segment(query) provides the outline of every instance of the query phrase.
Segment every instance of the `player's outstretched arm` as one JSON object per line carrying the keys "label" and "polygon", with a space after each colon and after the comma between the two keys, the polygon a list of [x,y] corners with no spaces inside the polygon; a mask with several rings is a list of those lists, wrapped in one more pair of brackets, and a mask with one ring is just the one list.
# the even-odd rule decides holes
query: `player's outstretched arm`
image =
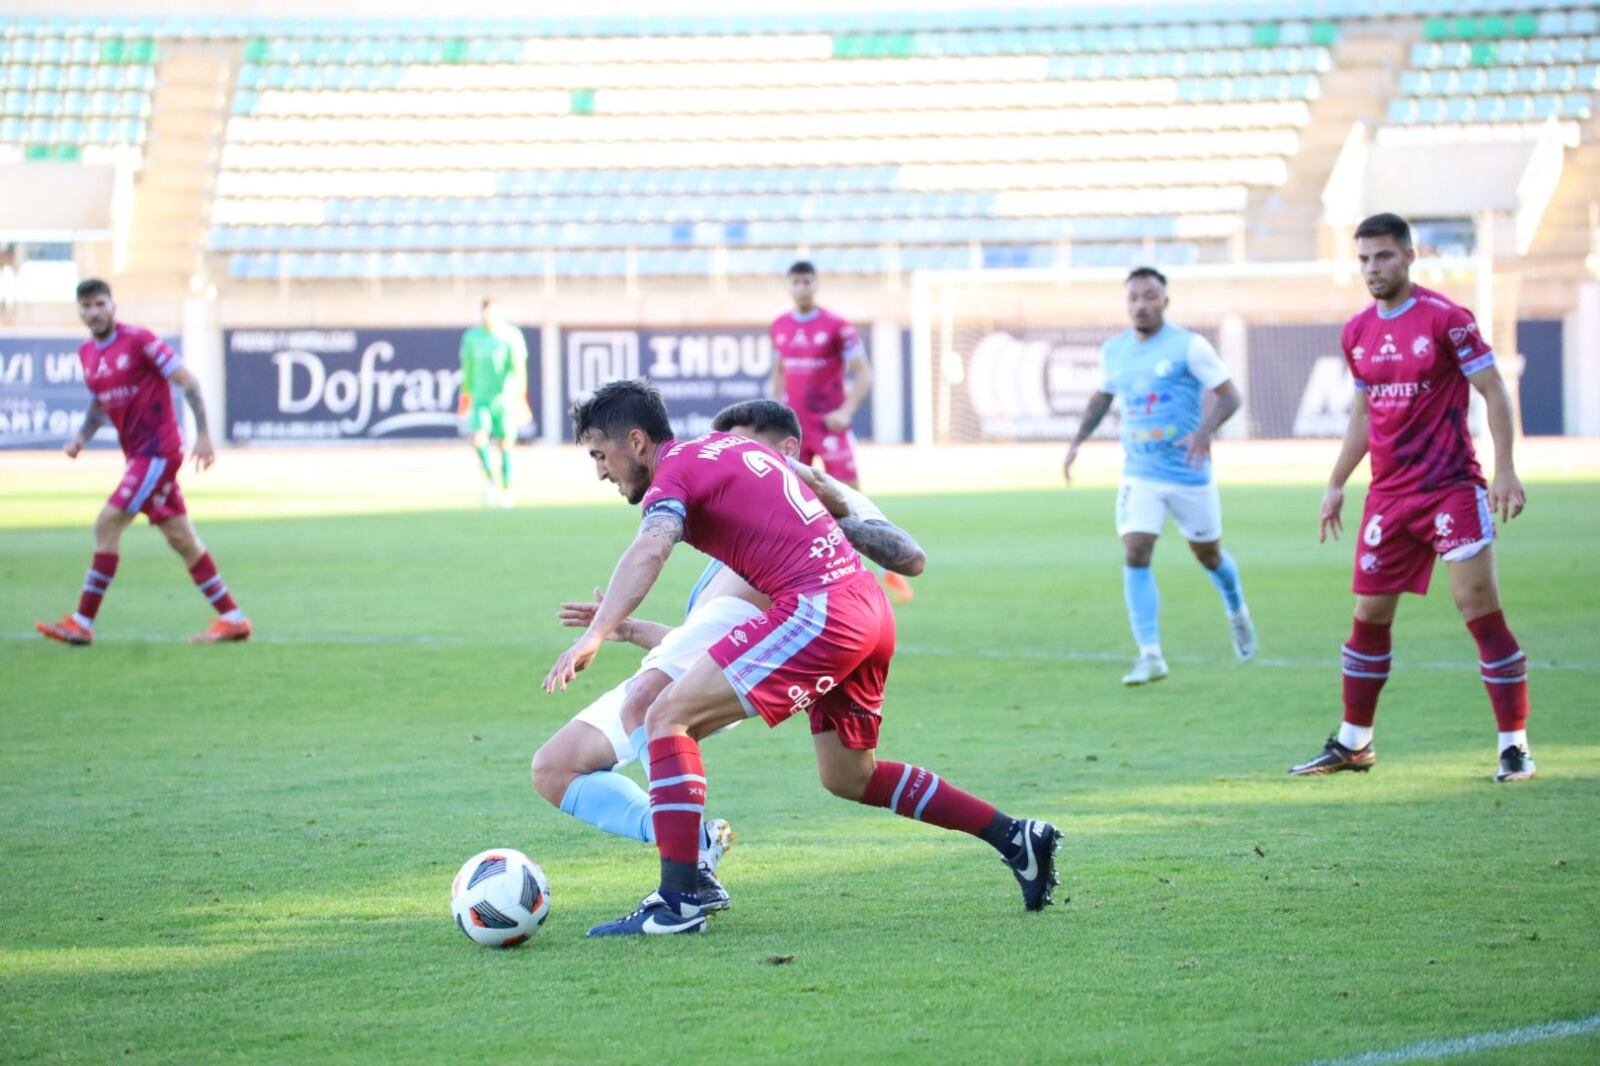
{"label": "player's outstretched arm", "polygon": [[[632,643],[646,650],[652,649],[662,642],[673,627],[660,623],[628,617],[606,639],[619,642]],[[560,603],[557,613],[557,620],[564,627],[586,628],[591,624],[599,606],[603,601],[603,592],[596,587],[593,602],[572,601]]]}
{"label": "player's outstretched arm", "polygon": [[1509,392],[1496,366],[1492,364],[1467,378],[1473,387],[1485,398],[1486,417],[1496,456],[1495,471],[1489,490],[1489,506],[1491,513],[1500,514],[1502,523],[1521,514],[1526,505],[1525,492],[1514,467],[1513,453],[1514,431]]}
{"label": "player's outstretched arm", "polygon": [[547,674],[543,686],[547,693],[553,693],[558,687],[564,690],[577,674],[590,665],[607,637],[641,604],[656,580],[676,544],[683,539],[684,527],[683,517],[657,504],[644,518],[635,540],[620,558],[603,599],[584,633],[556,662]]}
{"label": "player's outstretched arm", "polygon": [[196,470],[206,470],[214,463],[216,456],[210,439],[206,409],[198,381],[186,367],[178,367],[170,376],[170,381],[179,386],[194,417],[197,433],[194,451]]}
{"label": "player's outstretched arm", "polygon": [[1321,504],[1319,528],[1319,542],[1325,542],[1330,534],[1337,539],[1342,529],[1341,514],[1345,484],[1368,451],[1368,433],[1369,423],[1367,392],[1358,389],[1353,398],[1350,418],[1342,445]]}
{"label": "player's outstretched arm", "polygon": [[65,444],[63,449],[68,458],[75,458],[99,430],[107,422],[107,415],[98,399],[92,399],[86,412],[81,426],[76,436]]}
{"label": "player's outstretched arm", "polygon": [[838,519],[840,529],[855,548],[869,559],[888,570],[910,577],[921,575],[928,561],[925,553],[911,535],[888,521],[860,519],[852,516]]}

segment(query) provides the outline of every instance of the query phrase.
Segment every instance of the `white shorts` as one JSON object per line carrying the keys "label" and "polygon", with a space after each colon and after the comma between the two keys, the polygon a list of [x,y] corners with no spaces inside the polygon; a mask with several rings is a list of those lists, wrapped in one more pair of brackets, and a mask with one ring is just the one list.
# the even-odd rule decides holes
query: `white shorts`
{"label": "white shorts", "polygon": [[629,685],[634,678],[649,670],[659,670],[675,681],[682,677],[693,663],[728,632],[762,612],[756,606],[738,597],[721,596],[699,605],[686,618],[684,624],[671,630],[661,643],[647,653],[633,676],[604,694],[574,716],[574,720],[584,722],[601,731],[611,743],[619,765],[625,764],[638,756],[623,723],[622,711]]}
{"label": "white shorts", "polygon": [[1182,535],[1189,541],[1203,543],[1219,540],[1222,534],[1220,499],[1215,482],[1197,486],[1178,485],[1138,478],[1123,477],[1119,487],[1116,505],[1116,526],[1119,537],[1135,532],[1158,535],[1163,531],[1168,513],[1172,515]]}

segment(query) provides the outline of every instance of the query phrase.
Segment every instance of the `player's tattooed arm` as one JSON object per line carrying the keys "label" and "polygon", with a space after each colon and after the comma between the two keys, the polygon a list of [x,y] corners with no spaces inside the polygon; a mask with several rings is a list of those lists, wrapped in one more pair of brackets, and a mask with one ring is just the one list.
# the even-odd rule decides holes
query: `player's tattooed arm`
{"label": "player's tattooed arm", "polygon": [[[209,435],[207,413],[198,380],[180,368],[172,377],[179,385],[194,417],[197,435]],[[183,379],[179,381],[179,374],[183,374]]]}
{"label": "player's tattooed arm", "polygon": [[69,458],[75,458],[99,430],[107,421],[107,415],[97,398],[92,398],[77,435],[65,444],[63,450]]}
{"label": "player's tattooed arm", "polygon": [[94,398],[90,402],[78,434],[78,439],[81,444],[85,444],[108,422],[108,417],[98,398]]}
{"label": "player's tattooed arm", "polygon": [[1086,441],[1094,432],[1109,410],[1114,398],[1112,393],[1097,391],[1090,397],[1078,430],[1071,444],[1076,447]]}
{"label": "player's tattooed arm", "polygon": [[648,537],[664,540],[673,545],[684,539],[684,523],[681,517],[669,511],[663,510],[655,510],[646,515],[641,524],[639,532],[640,538]]}
{"label": "player's tattooed arm", "polygon": [[838,520],[838,525],[852,545],[869,559],[888,570],[907,576],[917,576],[925,569],[927,559],[925,553],[910,534],[889,522],[848,517]]}
{"label": "player's tattooed arm", "polygon": [[1076,459],[1080,447],[1094,432],[1109,410],[1114,398],[1113,394],[1097,390],[1089,399],[1077,432],[1069,445],[1063,464],[1063,473],[1066,480],[1070,482],[1072,467]]}

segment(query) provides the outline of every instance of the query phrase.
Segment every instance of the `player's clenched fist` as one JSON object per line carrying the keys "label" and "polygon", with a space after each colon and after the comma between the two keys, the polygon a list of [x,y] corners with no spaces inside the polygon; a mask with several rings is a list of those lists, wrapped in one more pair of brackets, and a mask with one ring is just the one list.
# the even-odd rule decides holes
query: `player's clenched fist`
{"label": "player's clenched fist", "polygon": [[1325,542],[1330,534],[1337,540],[1342,528],[1341,514],[1344,492],[1342,487],[1329,486],[1325,492],[1321,506],[1319,536],[1319,542]]}

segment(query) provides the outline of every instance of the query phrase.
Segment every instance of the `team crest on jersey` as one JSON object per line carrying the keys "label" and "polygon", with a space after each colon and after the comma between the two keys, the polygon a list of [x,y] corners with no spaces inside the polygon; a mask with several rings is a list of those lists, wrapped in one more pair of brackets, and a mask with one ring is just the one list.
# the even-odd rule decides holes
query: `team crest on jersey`
{"label": "team crest on jersey", "polygon": [[1451,328],[1448,333],[1452,343],[1459,346],[1465,343],[1467,339],[1478,332],[1478,327],[1474,321],[1464,326]]}
{"label": "team crest on jersey", "polygon": [[1173,371],[1173,365],[1171,361],[1163,359],[1157,362],[1153,368],[1153,372],[1157,378],[1162,378],[1167,376]]}
{"label": "team crest on jersey", "polygon": [[1450,537],[1453,531],[1453,516],[1446,512],[1440,512],[1434,516],[1434,527],[1436,537],[1442,540]]}
{"label": "team crest on jersey", "polygon": [[1380,566],[1380,562],[1379,558],[1375,553],[1369,552],[1364,552],[1359,559],[1359,564],[1362,572],[1369,574],[1376,573]]}
{"label": "team crest on jersey", "polygon": [[748,642],[748,636],[745,630],[741,628],[733,631],[730,635],[730,640],[736,645],[742,646]]}
{"label": "team crest on jersey", "polygon": [[117,356],[116,363],[116,368],[119,370],[123,370],[127,369],[129,362],[128,356],[125,354]]}
{"label": "team crest on jersey", "polygon": [[826,331],[819,331],[814,334],[814,339],[816,344],[821,345],[826,344],[829,338],[829,333]]}
{"label": "team crest on jersey", "polygon": [[1412,351],[1413,355],[1419,358],[1426,357],[1431,350],[1431,342],[1427,336],[1419,336],[1414,339],[1412,346]]}

